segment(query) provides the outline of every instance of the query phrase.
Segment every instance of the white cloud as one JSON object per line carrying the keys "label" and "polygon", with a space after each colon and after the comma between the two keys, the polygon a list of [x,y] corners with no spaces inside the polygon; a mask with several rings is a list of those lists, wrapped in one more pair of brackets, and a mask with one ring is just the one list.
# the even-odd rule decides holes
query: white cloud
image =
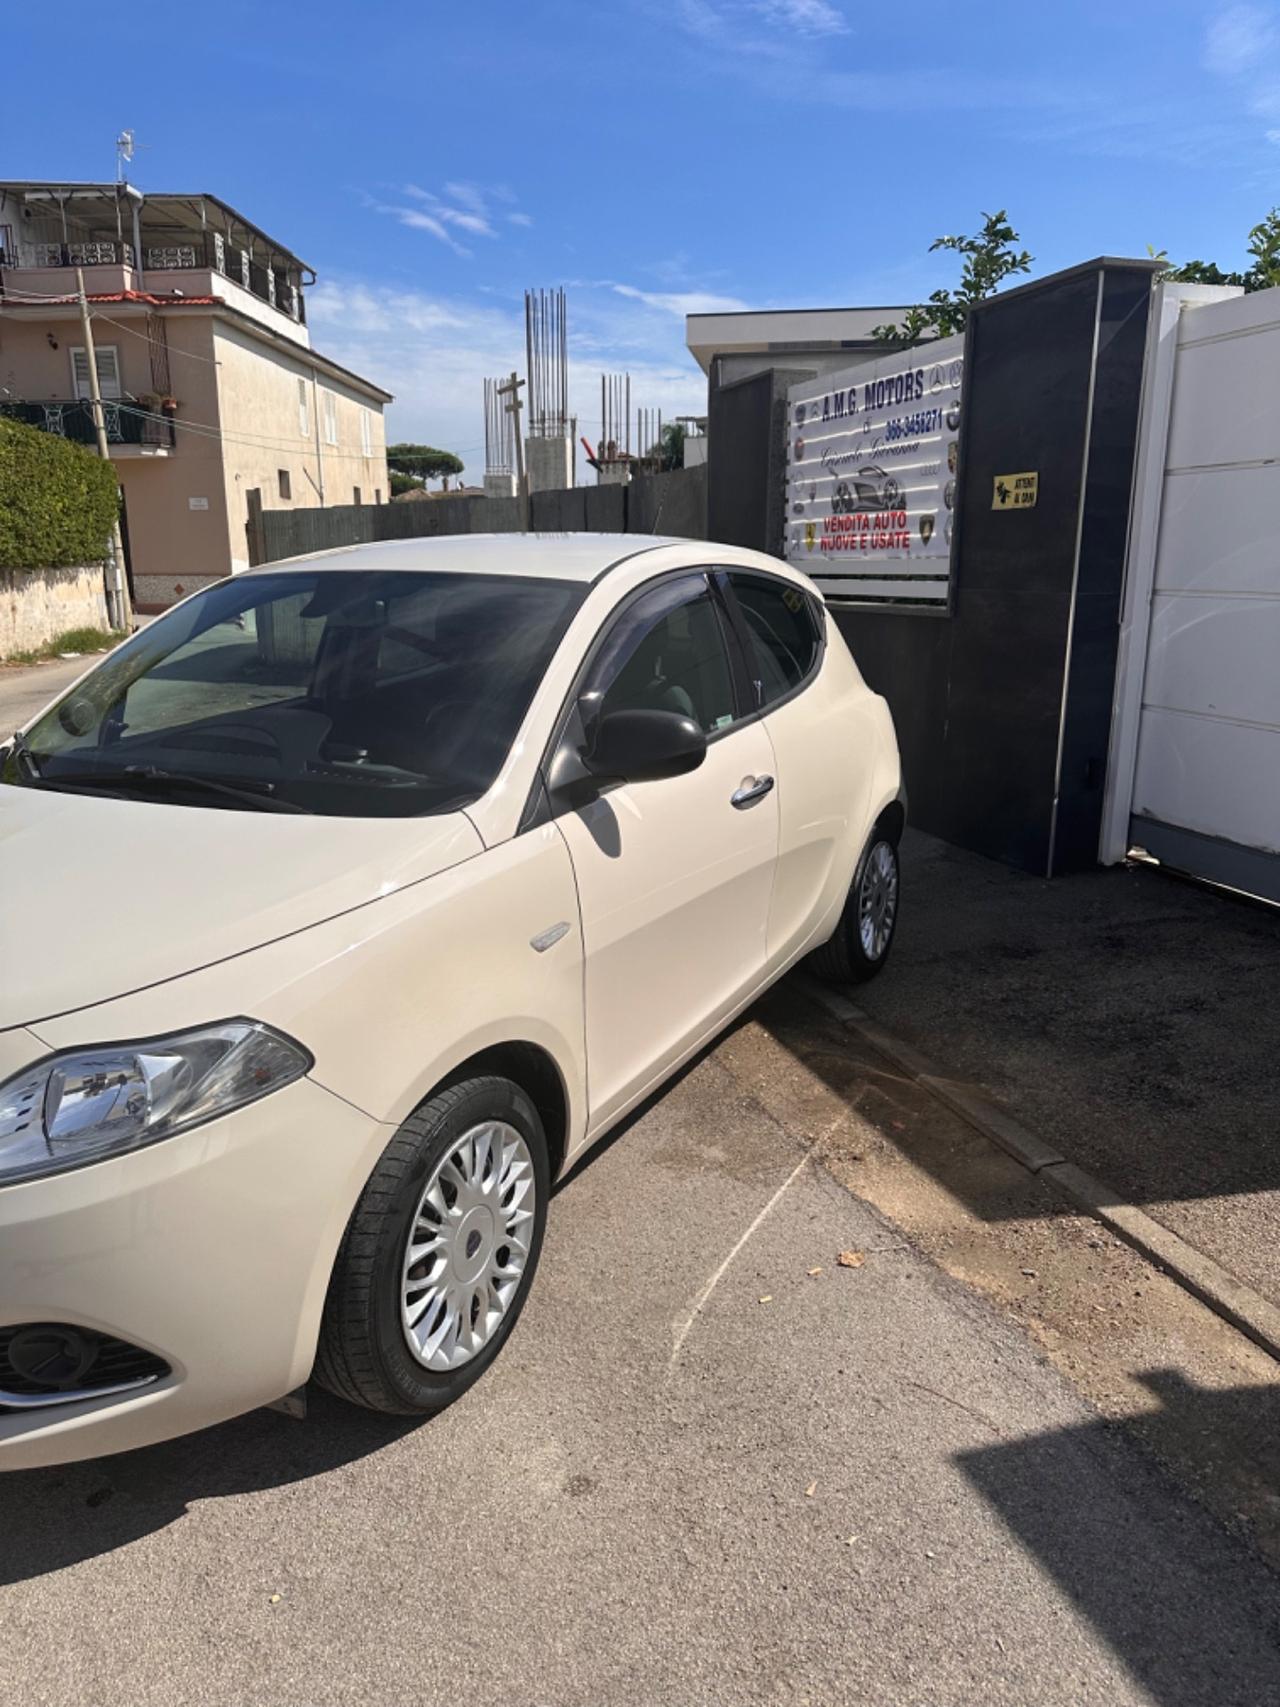
{"label": "white cloud", "polygon": [[674,292],[651,292],[625,284],[614,284],[612,288],[616,294],[642,303],[647,306],[681,318],[692,313],[732,312],[745,310],[749,305],[731,296],[696,291]]}
{"label": "white cloud", "polygon": [[407,184],[403,192],[425,206],[441,225],[457,227],[474,235],[491,237],[495,235],[484,201],[471,186],[450,184],[445,186],[446,193],[443,197],[413,184]]}
{"label": "white cloud", "polygon": [[1261,7],[1248,4],[1235,4],[1221,11],[1210,22],[1206,33],[1205,63],[1212,72],[1232,76],[1245,74],[1268,58],[1277,45],[1277,31],[1274,17]]}
{"label": "white cloud", "polygon": [[[470,237],[498,239],[490,201],[511,202],[516,198],[503,186],[489,188],[464,181],[449,181],[439,193],[410,182],[403,187],[403,195],[416,205],[370,201],[370,205],[379,213],[393,218],[408,228],[429,233],[462,257],[473,253],[454,235],[460,231]],[[518,211],[505,213],[506,221],[516,225],[532,225],[532,218]]]}
{"label": "white cloud", "polygon": [[[676,0],[676,18],[685,30],[696,37],[721,44],[727,43],[741,51],[751,52],[768,42],[769,34],[761,36],[761,25],[772,26],[771,31],[806,37],[823,36],[847,33],[849,26],[842,12],[828,0]],[[752,20],[760,20],[753,29]]]}
{"label": "white cloud", "polygon": [[479,186],[468,182],[452,181],[445,184],[444,189],[445,195],[453,201],[469,209],[474,213],[484,215],[487,210],[486,192]]}
{"label": "white cloud", "polygon": [[[484,471],[482,379],[525,368],[523,300],[517,292],[488,291],[484,301],[442,297],[369,280],[327,278],[308,294],[308,317],[320,350],[385,387],[397,397],[388,416],[388,438],[433,443],[455,450],[466,464],[467,480],[478,483]],[[705,411],[705,380],[684,347],[682,310],[660,297],[597,280],[572,287],[568,307],[571,409],[577,412],[579,432],[593,442],[599,437],[600,372],[630,372],[634,404],[662,411],[664,418]],[[690,302],[730,303],[732,298],[703,298],[690,291]],[[579,457],[579,480],[589,482],[592,476]]]}
{"label": "white cloud", "polygon": [[820,36],[848,33],[848,22],[840,11],[826,0],[750,0],[750,9],[769,22],[778,24],[803,35]]}
{"label": "white cloud", "polygon": [[[1204,60],[1207,67],[1224,79],[1228,87],[1234,86],[1244,110],[1263,123],[1280,118],[1280,21],[1276,9],[1238,3],[1216,13],[1206,30]],[[1267,141],[1276,141],[1269,129],[1265,133]]]}
{"label": "white cloud", "polygon": [[403,225],[411,229],[426,231],[444,243],[458,255],[467,257],[472,252],[457,241],[448,231],[442,221],[433,215],[420,210],[390,205],[376,204],[378,212],[393,216]]}

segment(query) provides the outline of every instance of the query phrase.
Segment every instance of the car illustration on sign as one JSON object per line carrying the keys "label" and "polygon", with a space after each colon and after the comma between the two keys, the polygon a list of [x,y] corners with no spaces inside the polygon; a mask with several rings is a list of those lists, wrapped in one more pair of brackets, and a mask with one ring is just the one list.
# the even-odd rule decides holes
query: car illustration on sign
{"label": "car illustration on sign", "polygon": [[832,498],[832,513],[837,515],[861,512],[878,512],[900,509],[903,505],[903,492],[897,480],[876,465],[868,464],[859,469],[851,481],[837,481]]}

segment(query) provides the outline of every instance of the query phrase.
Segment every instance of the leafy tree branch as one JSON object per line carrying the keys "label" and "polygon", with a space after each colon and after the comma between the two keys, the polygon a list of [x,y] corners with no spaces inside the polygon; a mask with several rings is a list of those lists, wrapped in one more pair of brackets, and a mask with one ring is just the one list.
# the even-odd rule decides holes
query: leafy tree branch
{"label": "leafy tree branch", "polygon": [[909,309],[901,322],[874,327],[873,336],[882,343],[904,349],[931,337],[942,337],[963,331],[973,305],[993,295],[1011,275],[1030,272],[1033,256],[1017,247],[1021,239],[1010,223],[1005,209],[993,214],[983,213],[983,227],[972,236],[940,236],[930,246],[930,252],[947,249],[964,257],[960,281],[955,289],[944,288],[932,292],[927,302]]}

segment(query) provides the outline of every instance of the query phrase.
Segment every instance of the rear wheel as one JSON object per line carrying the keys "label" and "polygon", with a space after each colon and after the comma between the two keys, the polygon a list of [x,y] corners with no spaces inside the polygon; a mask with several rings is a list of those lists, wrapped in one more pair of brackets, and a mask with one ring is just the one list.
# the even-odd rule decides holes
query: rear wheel
{"label": "rear wheel", "polygon": [[897,922],[900,884],[899,860],[896,843],[878,827],[873,833],[857,869],[840,921],[830,941],[814,951],[809,960],[814,971],[829,981],[839,983],[862,983],[881,972],[892,947]]}
{"label": "rear wheel", "polygon": [[539,1115],[523,1089],[505,1078],[487,1076],[464,1081],[435,1094],[404,1123],[383,1153],[350,1219],[331,1278],[315,1367],[316,1381],[341,1397],[375,1410],[396,1414],[429,1414],[451,1403],[492,1364],[524,1305],[540,1253],[550,1186],[547,1147]]}

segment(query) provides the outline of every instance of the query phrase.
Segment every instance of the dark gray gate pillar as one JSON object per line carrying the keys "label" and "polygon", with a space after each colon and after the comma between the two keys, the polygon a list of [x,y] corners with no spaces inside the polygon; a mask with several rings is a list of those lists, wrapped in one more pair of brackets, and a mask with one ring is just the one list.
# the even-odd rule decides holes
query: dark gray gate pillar
{"label": "dark gray gate pillar", "polygon": [[[1131,488],[1154,262],[1099,260],[992,298],[970,316],[953,593],[949,612],[841,609],[835,615],[868,681],[887,698],[895,716],[914,823],[942,838],[1044,876],[1095,864],[1101,820]],[[1029,471],[1038,474],[1038,502],[1020,511],[992,507],[996,477]]]}

